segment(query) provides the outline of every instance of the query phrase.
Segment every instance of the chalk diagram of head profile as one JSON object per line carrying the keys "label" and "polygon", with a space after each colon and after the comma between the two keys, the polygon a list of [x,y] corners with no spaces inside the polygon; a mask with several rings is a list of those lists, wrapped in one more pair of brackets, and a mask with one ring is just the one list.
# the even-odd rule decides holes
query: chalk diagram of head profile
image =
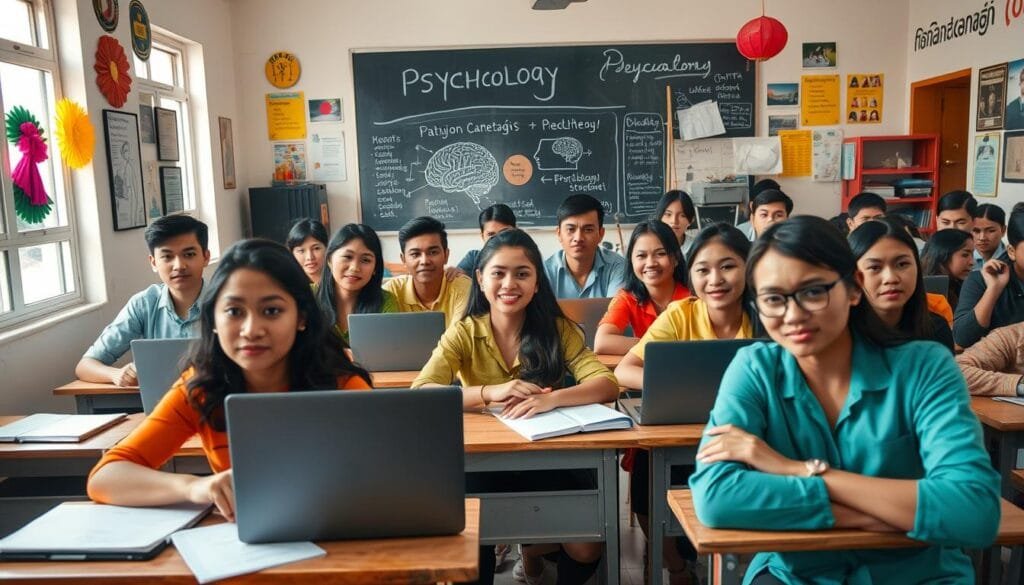
{"label": "chalk diagram of head profile", "polygon": [[544,138],[539,141],[537,149],[533,156],[539,170],[577,170],[579,161],[585,153],[583,145],[578,139],[568,136],[556,138]]}
{"label": "chalk diagram of head profile", "polygon": [[457,142],[445,146],[433,153],[426,165],[424,173],[427,184],[448,193],[463,192],[479,207],[481,197],[487,194],[499,181],[499,169],[496,159],[488,150],[479,144],[468,142]]}

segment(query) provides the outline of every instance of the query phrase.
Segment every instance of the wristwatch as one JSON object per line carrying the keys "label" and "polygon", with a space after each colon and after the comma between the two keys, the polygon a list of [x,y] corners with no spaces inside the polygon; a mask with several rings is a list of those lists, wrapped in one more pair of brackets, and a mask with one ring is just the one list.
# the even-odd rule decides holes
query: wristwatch
{"label": "wristwatch", "polygon": [[806,477],[812,477],[822,475],[831,468],[825,460],[814,458],[805,461],[804,463],[807,471]]}

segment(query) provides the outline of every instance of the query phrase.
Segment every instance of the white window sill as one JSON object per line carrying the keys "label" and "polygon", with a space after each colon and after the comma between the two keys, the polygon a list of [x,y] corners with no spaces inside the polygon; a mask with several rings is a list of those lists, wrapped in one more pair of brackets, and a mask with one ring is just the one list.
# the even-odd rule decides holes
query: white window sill
{"label": "white window sill", "polygon": [[0,333],[0,346],[10,343],[35,334],[63,322],[97,310],[104,306],[105,302],[89,302],[74,306],[15,327],[7,331]]}

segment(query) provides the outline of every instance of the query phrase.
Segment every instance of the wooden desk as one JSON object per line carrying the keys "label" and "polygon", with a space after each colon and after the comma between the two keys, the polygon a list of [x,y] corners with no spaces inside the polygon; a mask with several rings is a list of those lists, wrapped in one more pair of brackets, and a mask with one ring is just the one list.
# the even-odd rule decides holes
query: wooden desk
{"label": "wooden desk", "polygon": [[[374,387],[379,388],[406,388],[410,387],[413,381],[419,374],[418,370],[404,371],[376,372],[371,373]],[[599,354],[597,356],[599,361],[613,371],[624,356]]]}
{"label": "wooden desk", "polygon": [[[881,533],[850,529],[834,529],[815,531],[767,531],[716,529],[705,526],[697,519],[690,490],[670,490],[667,499],[670,507],[683,526],[686,534],[699,554],[782,552],[923,547],[926,543],[908,538],[903,533]],[[1007,501],[1001,500],[1001,521],[995,544],[1018,547],[1024,543],[1024,511]],[[739,582],[739,574],[726,575],[727,567],[720,567],[723,571],[720,582]],[[997,563],[999,555],[993,555]]]}
{"label": "wooden desk", "polygon": [[57,396],[73,396],[76,402],[76,411],[80,414],[90,414],[98,412],[115,412],[129,410],[137,412],[143,409],[138,386],[129,386],[121,387],[110,384],[97,383],[76,380],[55,389],[53,393]]}
{"label": "wooden desk", "polygon": [[1015,470],[1012,474],[1012,482],[1016,489],[1022,493],[1024,493],[1024,470]]}
{"label": "wooden desk", "polygon": [[987,397],[971,397],[971,407],[983,425],[986,447],[993,453],[993,457],[1002,479],[1002,497],[1011,499],[1015,493],[1011,477],[1013,470],[1017,467],[1018,453],[1024,446],[1024,407],[1010,403],[997,401]]}
{"label": "wooden desk", "polygon": [[[124,421],[84,441],[77,443],[0,443],[0,477],[44,477],[86,475],[105,452],[130,433],[142,421],[142,414],[132,414]],[[0,416],[0,425],[16,421],[23,416]]]}
{"label": "wooden desk", "polygon": [[[322,542],[316,543],[327,551],[327,556],[269,569],[232,579],[230,583],[300,583],[307,582],[345,584],[384,583],[429,583],[473,580],[478,574],[480,500],[466,499],[466,529],[458,536]],[[154,559],[142,562],[0,562],[0,580],[15,582],[89,581],[124,584],[128,583],[195,584],[195,579],[176,550],[170,546]]]}

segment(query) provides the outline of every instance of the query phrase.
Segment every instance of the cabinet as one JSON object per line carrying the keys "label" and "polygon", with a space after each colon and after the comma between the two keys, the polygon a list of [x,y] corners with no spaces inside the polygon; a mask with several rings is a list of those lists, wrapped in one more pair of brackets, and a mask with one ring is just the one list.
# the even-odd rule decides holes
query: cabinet
{"label": "cabinet", "polygon": [[842,210],[846,211],[852,198],[859,193],[866,191],[873,192],[883,197],[887,201],[888,212],[902,215],[910,219],[924,232],[933,232],[935,228],[934,212],[938,197],[938,136],[931,134],[915,134],[911,135],[854,137],[844,140],[844,148],[854,148],[853,178],[843,181]]}

